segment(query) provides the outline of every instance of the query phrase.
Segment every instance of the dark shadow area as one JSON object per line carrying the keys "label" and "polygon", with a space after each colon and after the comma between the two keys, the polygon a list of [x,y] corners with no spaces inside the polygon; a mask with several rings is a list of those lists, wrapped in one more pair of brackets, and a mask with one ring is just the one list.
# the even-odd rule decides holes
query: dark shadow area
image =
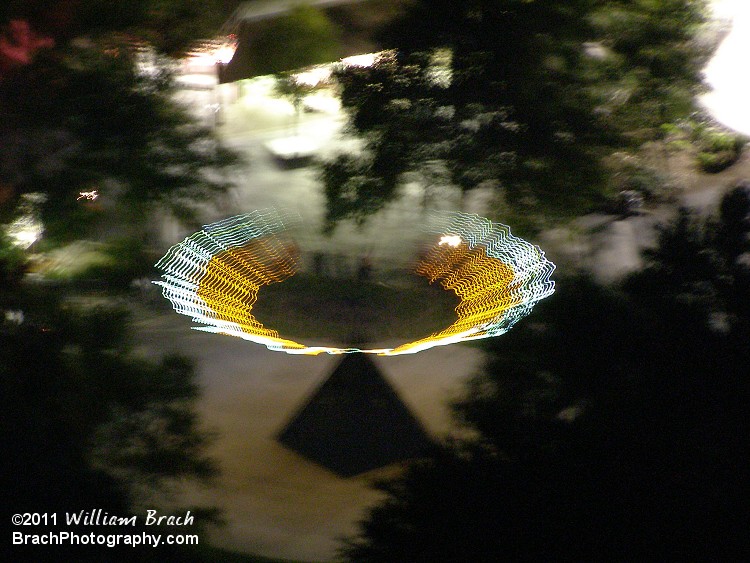
{"label": "dark shadow area", "polygon": [[357,262],[334,262],[335,256],[326,256],[327,269],[321,276],[301,272],[281,282],[262,287],[253,309],[254,315],[265,326],[279,331],[282,335],[299,339],[314,337],[328,343],[346,343],[354,330],[368,340],[407,339],[421,338],[447,327],[456,319],[455,308],[460,301],[454,292],[445,290],[435,284],[430,285],[423,279],[408,273],[397,279],[394,273],[392,285],[388,272],[372,274],[369,280],[361,280],[354,270]]}
{"label": "dark shadow area", "polygon": [[273,155],[273,160],[280,170],[291,170],[308,167],[313,163],[314,155],[306,154],[296,154],[298,155],[288,156]]}
{"label": "dark shadow area", "polygon": [[371,358],[364,354],[346,354],[331,374],[281,432],[277,439],[286,447],[343,477],[350,477],[397,462],[418,457],[428,450],[432,443],[425,430],[381,374]]}

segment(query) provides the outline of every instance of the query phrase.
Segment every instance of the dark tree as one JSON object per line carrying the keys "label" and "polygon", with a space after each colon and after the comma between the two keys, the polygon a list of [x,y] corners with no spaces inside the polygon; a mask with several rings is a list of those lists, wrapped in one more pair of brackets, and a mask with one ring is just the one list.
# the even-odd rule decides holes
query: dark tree
{"label": "dark tree", "polygon": [[12,483],[5,483],[5,507],[13,507],[16,512],[70,510],[76,507],[109,507],[123,511],[145,500],[142,495],[176,478],[209,478],[216,469],[204,451],[208,436],[200,427],[194,406],[199,393],[193,368],[185,358],[166,357],[155,363],[131,355],[127,342],[128,322],[124,311],[110,308],[77,309],[59,302],[53,293],[40,290],[4,291],[0,297],[0,374],[2,379],[4,451],[14,453],[5,460]]}
{"label": "dark tree", "polygon": [[4,22],[13,19],[22,19],[30,21],[36,30],[54,38],[58,45],[77,37],[99,38],[109,36],[114,32],[122,34],[132,40],[146,41],[160,52],[172,56],[184,56],[197,41],[214,38],[239,1],[229,0],[130,0],[126,2],[115,0],[7,0],[0,9],[0,21]]}
{"label": "dark tree", "polygon": [[[229,184],[228,167],[237,161],[236,155],[224,148],[213,133],[197,124],[187,111],[173,101],[171,76],[166,66],[158,65],[148,72],[139,65],[137,45],[127,36],[110,33],[75,37],[75,41],[56,38],[53,48],[38,49],[26,64],[18,65],[3,75],[0,81],[0,111],[4,115],[0,130],[0,139],[3,149],[0,159],[0,183],[9,193],[0,203],[5,212],[13,211],[25,192],[38,192],[46,196],[40,210],[48,235],[69,238],[82,235],[90,225],[102,217],[102,210],[112,211],[102,222],[111,224],[118,217],[137,224],[156,205],[164,205],[181,217],[188,216],[197,205],[224,191]],[[95,206],[79,200],[79,192],[97,190],[101,198]],[[27,21],[34,32],[42,34],[38,16]],[[88,4],[75,4],[75,16],[79,17]]]}
{"label": "dark tree", "polygon": [[[35,204],[48,234],[67,239],[83,234],[94,216],[138,227],[145,211],[159,204],[184,211],[225,189],[227,165],[237,160],[211,133],[199,127],[171,100],[170,77],[161,70],[147,74],[136,67],[139,38],[126,32],[149,12],[143,6],[188,4],[205,9],[206,3],[49,1],[2,2],[0,18],[0,224]],[[144,504],[169,511],[162,504],[173,483],[194,479],[207,481],[217,469],[205,452],[210,436],[202,427],[196,411],[199,390],[191,362],[173,355],[151,361],[133,354],[128,341],[129,319],[124,309],[110,306],[80,306],[53,286],[24,279],[27,257],[1,233],[0,238],[0,394],[3,416],[0,424],[4,462],[2,494],[6,522],[12,513],[56,513],[62,527],[65,513],[97,509],[119,516],[144,513]],[[181,548],[146,551],[53,546],[49,549],[26,546],[10,556],[13,560],[142,561],[187,561],[212,560]],[[145,269],[139,247],[112,244],[117,256],[117,279],[127,284],[133,272]],[[196,38],[186,34],[159,49],[178,50]],[[98,189],[101,199],[91,204],[79,199],[79,191]],[[112,529],[84,527],[68,527],[68,531],[111,534]],[[209,522],[210,511],[192,508],[199,526]],[[24,52],[15,51],[20,36]]]}
{"label": "dark tree", "polygon": [[661,229],[658,248],[646,253],[648,265],[644,272],[630,280],[627,288],[654,307],[668,306],[675,302],[693,311],[716,330],[725,332],[728,337],[740,338],[750,335],[750,309],[747,304],[747,297],[750,292],[750,196],[747,181],[740,181],[725,194],[720,204],[718,217],[705,221],[686,209],[681,209],[674,223]]}
{"label": "dark tree", "polygon": [[508,334],[488,342],[486,368],[469,384],[465,398],[455,405],[460,419],[478,433],[476,438],[453,443],[407,470],[403,476],[380,486],[387,496],[362,523],[360,536],[350,541],[343,553],[352,561],[640,560],[645,558],[706,560],[747,557],[742,532],[750,518],[741,494],[748,465],[743,443],[747,403],[750,398],[750,349],[747,330],[749,290],[733,273],[733,262],[722,259],[719,234],[736,222],[737,191],[724,199],[724,213],[714,222],[702,222],[683,214],[662,235],[660,247],[650,255],[650,265],[620,289],[604,289],[584,279],[558,279],[558,291]]}

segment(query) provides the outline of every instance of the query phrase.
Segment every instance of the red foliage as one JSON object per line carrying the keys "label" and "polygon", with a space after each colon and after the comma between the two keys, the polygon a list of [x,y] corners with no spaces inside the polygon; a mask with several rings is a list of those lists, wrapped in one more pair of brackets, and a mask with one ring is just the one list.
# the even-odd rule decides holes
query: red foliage
{"label": "red foliage", "polygon": [[50,37],[41,35],[34,32],[26,20],[15,19],[10,21],[4,30],[0,34],[0,77],[13,69],[30,63],[36,51],[45,48],[51,48],[54,44],[54,40]]}

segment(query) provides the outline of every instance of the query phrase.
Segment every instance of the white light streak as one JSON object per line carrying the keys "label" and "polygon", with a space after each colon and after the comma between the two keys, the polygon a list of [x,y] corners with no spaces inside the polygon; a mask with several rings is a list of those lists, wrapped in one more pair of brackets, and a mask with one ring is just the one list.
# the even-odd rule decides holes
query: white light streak
{"label": "white light streak", "polygon": [[348,66],[364,67],[368,67],[373,66],[375,62],[381,53],[370,53],[368,54],[354,55],[342,59],[341,62]]}
{"label": "white light streak", "polygon": [[461,299],[456,309],[457,319],[447,328],[394,348],[367,349],[309,346],[282,337],[276,330],[264,327],[254,316],[253,309],[262,286],[283,281],[297,272],[299,253],[296,244],[283,233],[298,221],[297,216],[282,215],[274,211],[256,211],[208,225],[172,248],[156,265],[164,272],[158,284],[177,312],[203,325],[198,330],[237,337],[261,344],[272,350],[295,354],[338,354],[358,352],[385,355],[411,354],[434,347],[504,334],[519,320],[530,313],[534,305],[554,291],[554,282],[549,279],[555,267],[538,247],[510,234],[509,227],[474,215],[459,213],[435,213],[428,231],[441,237],[420,260],[414,272],[454,293]]}

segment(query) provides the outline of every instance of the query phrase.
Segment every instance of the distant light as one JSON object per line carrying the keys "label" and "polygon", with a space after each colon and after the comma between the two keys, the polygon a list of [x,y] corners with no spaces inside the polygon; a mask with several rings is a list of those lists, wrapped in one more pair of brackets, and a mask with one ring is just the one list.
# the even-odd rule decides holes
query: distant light
{"label": "distant light", "polygon": [[[199,90],[211,90],[218,84],[218,80],[216,74],[209,74],[193,72],[189,74],[182,74],[176,77],[176,81],[180,87],[188,89]],[[214,64],[212,61],[201,66],[211,66]],[[200,66],[196,62],[196,66]]]}
{"label": "distant light", "polygon": [[33,217],[25,216],[18,219],[9,225],[6,232],[13,244],[24,249],[29,248],[39,239],[43,233],[43,228],[41,223]]}
{"label": "distant light", "polygon": [[331,69],[327,66],[323,66],[319,67],[316,67],[294,75],[295,82],[313,87],[315,87],[330,80],[331,74]]}
{"label": "distant light", "polygon": [[83,191],[79,192],[79,194],[77,198],[77,200],[85,199],[86,200],[92,201],[96,200],[99,196],[98,190],[93,190],[89,191]]}
{"label": "distant light", "polygon": [[24,322],[24,315],[22,310],[5,310],[5,321],[9,323],[19,325]]}
{"label": "distant light", "polygon": [[6,233],[13,244],[24,249],[31,247],[42,235],[44,230],[43,225],[39,218],[39,208],[46,199],[45,195],[41,193],[27,193],[22,195],[20,206],[19,206],[21,214],[15,221],[6,226]]}
{"label": "distant light", "polygon": [[213,57],[216,63],[225,64],[229,63],[232,59],[236,51],[237,46],[235,45],[225,44],[220,47],[213,53]]}
{"label": "distant light", "polygon": [[316,94],[314,93],[305,97],[304,102],[305,108],[310,110],[324,113],[335,114],[339,112],[341,108],[341,104],[339,98],[325,93]]}
{"label": "distant light", "polygon": [[194,50],[190,53],[188,63],[197,66],[212,66],[216,64],[228,64],[233,58],[238,46],[238,40],[236,35],[232,34],[222,38],[206,41],[196,46]]}
{"label": "distant light", "polygon": [[368,53],[370,54],[365,54],[350,56],[342,59],[341,62],[348,66],[365,67],[369,67],[373,66],[375,62],[380,55],[380,53]]}
{"label": "distant light", "polygon": [[284,160],[288,159],[313,156],[321,147],[321,143],[317,140],[312,138],[301,136],[293,136],[270,140],[264,146],[276,157]]}
{"label": "distant light", "polygon": [[191,54],[189,60],[189,64],[195,66],[212,66],[216,64],[217,60],[212,53],[206,52],[197,53]]}

